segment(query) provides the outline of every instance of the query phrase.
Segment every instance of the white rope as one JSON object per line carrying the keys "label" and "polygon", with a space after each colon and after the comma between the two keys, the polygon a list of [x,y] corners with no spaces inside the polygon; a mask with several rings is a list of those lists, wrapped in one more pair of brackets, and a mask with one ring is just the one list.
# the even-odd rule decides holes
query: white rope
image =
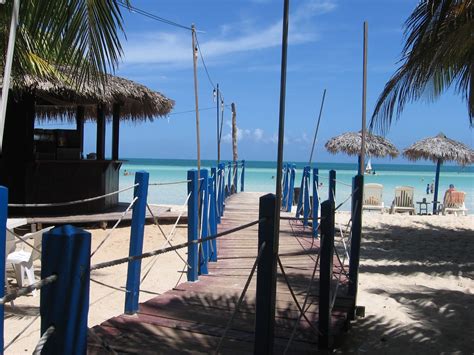
{"label": "white rope", "polygon": [[138,199],[138,197],[135,197],[126,209],[121,215],[112,228],[108,233],[106,236],[93,252],[91,254],[91,258],[102,246],[112,234],[117,227],[125,216],[130,210]]}
{"label": "white rope", "polygon": [[191,182],[193,180],[183,180],[179,181],[167,182],[162,182],[150,183],[149,186],[162,186],[167,185],[182,184]]}
{"label": "white rope", "polygon": [[40,355],[42,351],[44,346],[48,340],[50,336],[54,333],[55,329],[55,328],[52,324],[44,333],[41,337],[33,352],[33,355]]}
{"label": "white rope", "polygon": [[3,305],[16,299],[21,296],[27,295],[28,294],[35,290],[37,290],[43,287],[56,281],[58,277],[57,275],[51,275],[43,279],[28,286],[20,288],[11,292],[7,294],[2,298],[0,298],[0,305]]}
{"label": "white rope", "polygon": [[111,196],[117,194],[127,191],[134,188],[140,184],[136,184],[131,186],[130,186],[121,190],[116,191],[102,195],[94,197],[84,199],[65,202],[53,203],[49,203],[27,204],[8,204],[9,207],[55,207],[72,205],[89,202],[97,200]]}

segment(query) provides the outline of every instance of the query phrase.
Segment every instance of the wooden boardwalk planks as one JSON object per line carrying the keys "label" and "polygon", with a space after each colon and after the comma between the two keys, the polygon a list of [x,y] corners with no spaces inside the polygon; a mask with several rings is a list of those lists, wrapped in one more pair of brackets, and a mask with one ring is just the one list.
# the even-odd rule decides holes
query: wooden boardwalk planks
{"label": "wooden boardwalk planks", "polygon": [[[122,315],[111,319],[94,328],[96,334],[119,353],[139,353],[143,354],[168,353],[214,353],[228,321],[232,315],[241,292],[257,255],[257,225],[218,239],[218,263],[209,263],[209,275],[201,275],[198,282],[181,284],[174,289],[141,304],[138,314],[132,316]],[[282,220],[281,224],[280,247],[280,257],[300,305],[304,302],[319,250],[319,241],[312,239],[309,228],[304,229],[298,221]],[[253,353],[254,333],[256,275],[254,275],[245,299],[228,332],[220,353],[239,354]],[[283,353],[285,349],[299,315],[297,308],[279,268],[276,306],[275,353]],[[226,202],[225,214],[219,227],[220,232],[257,219],[259,193],[239,193],[228,198]],[[288,353],[314,353],[317,349],[318,336],[305,320],[300,320]],[[319,270],[309,292],[306,316],[317,329],[318,309],[318,282]],[[336,332],[341,332],[349,302],[345,297],[338,297],[333,310],[333,322]],[[89,339],[89,353],[102,353],[105,349],[99,344]],[[341,295],[346,294],[346,279],[342,277],[337,291]],[[335,269],[340,266],[335,259]]]}

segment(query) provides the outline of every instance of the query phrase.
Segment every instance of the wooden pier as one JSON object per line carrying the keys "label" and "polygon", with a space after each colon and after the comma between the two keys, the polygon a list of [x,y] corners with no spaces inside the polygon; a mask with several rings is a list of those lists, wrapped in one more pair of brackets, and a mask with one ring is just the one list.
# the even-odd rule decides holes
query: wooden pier
{"label": "wooden pier", "polygon": [[[140,305],[138,314],[132,315],[120,315],[92,328],[102,343],[93,337],[89,337],[89,353],[98,354],[106,352],[103,346],[109,346],[118,353],[154,354],[159,353],[214,353],[228,322],[231,317],[257,255],[257,225],[217,239],[218,249],[218,262],[209,263],[209,274],[200,276],[198,282],[190,283],[186,282],[171,290]],[[304,229],[300,221],[281,220],[281,226],[279,254],[284,268],[299,304],[303,305],[319,250],[319,241],[312,238],[310,228]],[[245,354],[253,353],[254,335],[256,274],[254,275],[245,299],[222,344],[220,353]],[[283,353],[299,316],[299,312],[280,270],[278,268],[275,333],[275,353]],[[289,347],[288,353],[315,353],[318,349],[318,287],[319,268],[308,296],[306,315],[314,329],[301,317],[294,338]],[[219,231],[227,230],[258,219],[259,193],[239,193],[228,198]],[[332,335],[336,336],[342,333],[351,302],[347,297],[347,280],[343,273],[337,291],[338,295],[332,313]],[[337,273],[341,266],[335,258],[334,268]]]}

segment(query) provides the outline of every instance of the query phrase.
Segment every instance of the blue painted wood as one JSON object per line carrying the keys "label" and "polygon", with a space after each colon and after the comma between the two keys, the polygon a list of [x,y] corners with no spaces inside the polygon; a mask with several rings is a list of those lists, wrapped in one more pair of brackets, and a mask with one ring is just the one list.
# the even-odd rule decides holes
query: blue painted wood
{"label": "blue painted wood", "polygon": [[438,210],[437,205],[438,201],[439,181],[440,170],[442,162],[442,160],[440,159],[438,159],[436,169],[435,182],[434,191],[433,210],[433,214],[438,214]]}
{"label": "blue painted wood", "polygon": [[231,162],[228,162],[228,167],[227,165],[228,171],[227,180],[226,197],[230,196],[232,192],[231,186],[232,168]]}
{"label": "blue painted wood", "polygon": [[319,194],[318,190],[319,182],[319,172],[318,168],[313,168],[313,193],[312,216],[313,220],[312,229],[312,234],[314,238],[318,238],[319,222],[319,218],[318,220],[319,212]]}
{"label": "blue painted wood", "polygon": [[329,199],[330,201],[335,202],[336,194],[336,171],[334,170],[330,170],[329,175],[329,189],[328,193]]}
{"label": "blue painted wood", "polygon": [[297,219],[302,213],[301,214],[303,207],[303,199],[304,191],[305,183],[304,185],[305,177],[305,167],[303,170],[300,186],[300,189],[298,197],[297,207],[295,216],[296,216]]}
{"label": "blue painted wood", "polygon": [[[200,186],[201,184],[200,198],[201,206],[200,210],[202,211],[201,216],[201,238],[209,237],[209,188],[208,169],[200,169],[200,176],[202,180]],[[209,245],[209,241],[200,243],[199,264],[199,275],[208,275]]]}
{"label": "blue painted wood", "polygon": [[309,226],[310,204],[309,184],[310,182],[310,166],[306,166],[303,173],[304,175],[304,186],[303,207],[304,205],[303,212],[303,218],[304,216],[303,222],[304,226]]}
{"label": "blue painted wood", "polygon": [[259,250],[264,242],[265,246],[262,252],[257,266],[256,297],[255,331],[254,354],[273,354],[275,319],[276,285],[276,275],[278,247],[277,246],[278,240],[275,234],[275,219],[276,197],[274,194],[268,194],[261,197],[259,203],[259,212],[258,245]]}
{"label": "blue painted wood", "polygon": [[245,160],[242,160],[241,167],[242,168],[241,175],[241,187],[240,191],[243,192],[244,192],[245,188]]}
{"label": "blue painted wood", "polygon": [[91,234],[84,230],[69,225],[65,225],[54,229],[45,233],[42,238],[42,256],[41,279],[55,274],[59,277],[54,283],[44,286],[41,290],[40,302],[41,330],[41,335],[53,324],[56,330],[45,344],[41,354],[86,354],[87,348],[87,322],[89,306]]}
{"label": "blue painted wood", "polygon": [[[0,297],[4,297],[5,293],[5,264],[6,250],[5,252],[6,244],[6,229],[8,206],[8,190],[6,187],[0,186],[0,259],[0,273],[1,277],[0,290]],[[0,325],[0,351],[3,351],[4,345],[4,306],[3,303],[0,307],[0,318],[1,316]]]}
{"label": "blue painted wood", "polygon": [[351,215],[352,213],[351,240],[351,244],[349,266],[349,280],[348,295],[352,297],[352,305],[351,309],[348,313],[348,320],[355,320],[355,313],[356,301],[358,286],[358,276],[360,255],[360,251],[362,223],[362,205],[364,181],[364,175],[357,175],[353,178],[352,201],[352,208]]}
{"label": "blue painted wood", "polygon": [[218,185],[219,173],[219,169],[216,169],[216,167],[212,167],[211,169],[212,181],[212,187],[211,191],[213,195],[213,200],[212,200],[214,204],[213,209],[214,207],[214,219],[218,225],[221,221],[221,217],[219,209],[218,198],[219,200]]}
{"label": "blue painted wood", "polygon": [[[188,171],[187,175],[188,185],[188,195],[190,192],[190,196],[188,200],[187,212],[188,218],[188,242],[194,241],[198,239],[198,203],[199,199],[198,184],[198,171],[194,169]],[[187,261],[189,266],[187,272],[187,280],[193,282],[198,280],[198,245],[193,243],[188,248],[188,252]]]}
{"label": "blue painted wood", "polygon": [[222,163],[220,165],[221,173],[219,176],[220,180],[219,189],[219,202],[220,216],[222,217],[224,213],[225,207],[225,165],[226,164]]}
{"label": "blue painted wood", "polygon": [[[216,193],[216,168],[212,168],[211,170],[213,177],[210,182],[209,186],[210,198],[210,204],[209,209],[210,213],[209,218],[210,231],[210,235],[214,235],[217,234],[217,221],[219,217],[217,212]],[[210,254],[209,259],[212,263],[217,261],[217,243],[216,239],[209,242],[210,248]]]}
{"label": "blue painted wood", "polygon": [[291,212],[292,204],[293,206],[294,192],[294,188],[296,172],[296,166],[295,164],[291,164],[290,179],[288,196],[287,207],[287,212]]}
{"label": "blue painted wood", "polygon": [[238,161],[236,161],[233,163],[234,169],[233,173],[232,171],[233,177],[233,187],[232,191],[233,193],[237,193],[238,191]]}
{"label": "blue painted wood", "polygon": [[287,163],[285,163],[283,167],[283,179],[282,198],[282,208],[286,210],[287,203],[288,199],[288,183],[289,183],[288,179],[289,167]]}
{"label": "blue painted wood", "polygon": [[[146,211],[147,197],[149,178],[149,173],[142,171],[137,171],[135,174],[135,184],[139,184],[134,188],[134,195],[137,199],[133,207],[132,216],[129,252],[129,256],[134,256],[142,254],[143,250],[143,243]],[[141,267],[141,260],[129,261],[128,266],[126,288],[127,292],[125,296],[125,303],[124,312],[127,314],[135,314],[138,310]]]}

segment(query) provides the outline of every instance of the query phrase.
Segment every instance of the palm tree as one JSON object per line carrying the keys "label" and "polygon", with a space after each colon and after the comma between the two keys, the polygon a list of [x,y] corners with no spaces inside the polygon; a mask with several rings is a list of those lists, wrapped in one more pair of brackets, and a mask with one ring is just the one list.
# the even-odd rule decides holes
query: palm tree
{"label": "palm tree", "polygon": [[[12,78],[20,78],[27,74],[42,77],[46,77],[70,81],[79,86],[85,82],[103,85],[106,76],[97,74],[116,70],[122,51],[120,36],[123,32],[123,20],[119,5],[122,1],[112,0],[23,0],[20,7],[20,24],[18,28],[12,72]],[[0,19],[0,73],[3,72],[13,0],[1,6]]]}
{"label": "palm tree", "polygon": [[422,0],[405,23],[405,34],[406,42],[402,51],[402,65],[388,82],[378,99],[370,124],[371,129],[376,127],[381,131],[385,131],[390,127],[394,116],[398,119],[407,102],[412,102],[424,97],[432,101],[436,99],[449,88],[454,86],[456,93],[460,94],[467,101],[470,125],[473,126],[474,113],[474,0]]}

